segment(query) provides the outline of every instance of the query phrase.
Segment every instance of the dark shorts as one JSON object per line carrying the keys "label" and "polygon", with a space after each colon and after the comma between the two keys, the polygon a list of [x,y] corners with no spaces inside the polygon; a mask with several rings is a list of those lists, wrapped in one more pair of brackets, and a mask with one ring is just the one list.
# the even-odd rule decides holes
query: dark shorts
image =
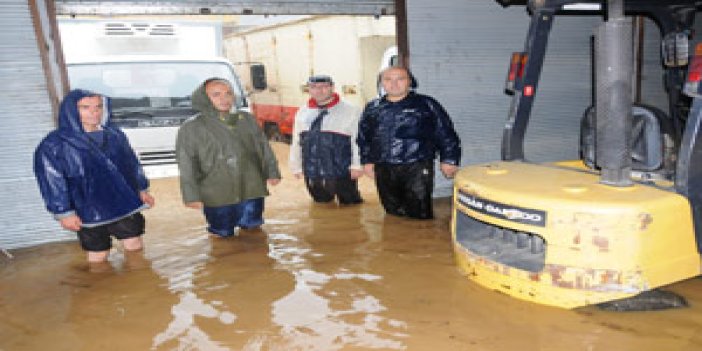
{"label": "dark shorts", "polygon": [[235,228],[238,227],[245,229],[256,228],[263,224],[264,198],[257,198],[242,201],[242,202],[235,204],[216,207],[204,207],[203,211],[208,225],[207,230],[211,233],[224,237],[231,236],[235,233]]}
{"label": "dark shorts", "polygon": [[80,229],[77,234],[82,248],[86,251],[94,251],[92,252],[107,251],[112,247],[111,242],[111,236],[121,240],[140,236],[144,234],[145,224],[145,220],[142,214],[138,212],[114,222],[94,227]]}

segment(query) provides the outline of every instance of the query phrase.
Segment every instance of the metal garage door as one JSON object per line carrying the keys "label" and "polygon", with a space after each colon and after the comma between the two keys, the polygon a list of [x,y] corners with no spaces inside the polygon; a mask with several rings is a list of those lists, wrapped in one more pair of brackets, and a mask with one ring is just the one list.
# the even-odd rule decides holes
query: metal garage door
{"label": "metal garage door", "polygon": [[[529,19],[524,6],[503,8],[492,0],[446,0],[439,2],[407,0],[408,31],[411,66],[419,82],[419,91],[435,96],[447,109],[452,117],[462,139],[464,148],[463,165],[479,163],[500,159],[500,147],[503,127],[506,119],[511,97],[502,93],[511,52],[523,50]],[[555,17],[542,76],[525,141],[525,154],[528,160],[538,162],[578,158],[579,119],[592,100],[591,87],[590,36],[595,25],[601,22],[601,17]],[[661,76],[655,40],[659,36],[652,24],[647,20],[646,42],[649,46],[644,71],[643,96],[650,104],[666,107],[665,94],[660,94]],[[437,195],[449,195],[451,183],[439,176],[437,180]]]}
{"label": "metal garage door", "polygon": [[44,68],[42,64],[28,1],[24,0],[5,0],[0,3],[0,83],[0,141],[0,202],[3,208],[0,212],[0,247],[5,249],[33,245],[46,242],[74,238],[73,234],[62,230],[46,211],[43,206],[33,174],[32,165],[33,150],[43,136],[53,128],[52,104]]}

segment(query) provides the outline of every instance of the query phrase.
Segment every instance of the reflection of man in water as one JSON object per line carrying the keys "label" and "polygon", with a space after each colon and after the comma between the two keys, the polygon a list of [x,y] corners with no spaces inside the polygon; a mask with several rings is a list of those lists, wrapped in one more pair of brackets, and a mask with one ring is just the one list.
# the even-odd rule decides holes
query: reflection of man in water
{"label": "reflection of man in water", "polygon": [[176,151],[180,174],[181,193],[186,206],[195,209],[203,209],[209,232],[224,237],[233,235],[236,227],[247,229],[259,227],[263,222],[264,196],[268,195],[266,184],[275,185],[280,182],[280,174],[276,159],[265,136],[256,123],[252,115],[243,111],[233,110],[235,97],[230,83],[225,79],[213,78],[207,80],[192,93],[192,107],[200,112],[197,116],[185,122],[179,130],[176,145]]}
{"label": "reflection of man in water", "polygon": [[110,123],[109,99],[85,90],[73,90],[62,101],[59,114],[58,129],[48,134],[36,149],[34,161],[34,169],[41,193],[47,208],[65,229],[77,232],[82,247],[87,253],[88,262],[106,262],[111,246],[111,235],[121,240],[125,249],[131,251],[140,250],[143,246],[141,236],[144,232],[144,218],[139,211],[154,205],[154,198],[147,193],[148,184],[138,160],[124,133]]}
{"label": "reflection of man in water", "polygon": [[[95,274],[87,274],[74,270],[71,276],[61,282],[61,289],[57,289],[57,304],[61,303],[60,297],[64,298],[66,315],[60,315],[61,321],[60,326],[54,326],[46,332],[38,334],[56,335],[54,343],[34,349],[55,350],[59,349],[74,350],[152,350],[156,349],[154,336],[166,328],[172,318],[171,311],[178,301],[172,290],[172,284],[158,274],[150,266],[151,262],[147,260],[140,254],[125,253],[128,274],[110,273],[105,272],[96,279]],[[167,267],[178,263],[166,260],[157,265]],[[66,289],[64,285],[70,285],[71,289]],[[136,262],[141,267],[133,267]],[[171,257],[163,254],[162,258]],[[177,349],[175,346],[167,349]]]}

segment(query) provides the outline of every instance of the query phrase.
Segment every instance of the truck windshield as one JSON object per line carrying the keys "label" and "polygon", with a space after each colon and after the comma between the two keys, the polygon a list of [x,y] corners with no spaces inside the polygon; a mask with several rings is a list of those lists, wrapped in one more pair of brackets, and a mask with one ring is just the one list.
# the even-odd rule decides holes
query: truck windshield
{"label": "truck windshield", "polygon": [[123,128],[131,128],[169,126],[178,126],[195,113],[191,106],[190,95],[206,79],[213,77],[225,78],[233,83],[237,108],[245,107],[245,100],[237,78],[229,65],[219,62],[130,62],[107,63],[69,64],[67,69],[71,88],[87,89],[108,96],[112,98],[113,118],[112,122]]}

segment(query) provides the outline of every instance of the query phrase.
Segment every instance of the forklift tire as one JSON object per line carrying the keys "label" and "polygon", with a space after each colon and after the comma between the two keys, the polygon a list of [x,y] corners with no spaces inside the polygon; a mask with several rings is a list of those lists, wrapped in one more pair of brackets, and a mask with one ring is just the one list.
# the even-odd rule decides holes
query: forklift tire
{"label": "forklift tire", "polygon": [[675,308],[680,308],[689,307],[685,298],[672,292],[658,289],[653,289],[631,297],[598,304],[597,307],[602,310],[620,312],[645,311],[665,310]]}

